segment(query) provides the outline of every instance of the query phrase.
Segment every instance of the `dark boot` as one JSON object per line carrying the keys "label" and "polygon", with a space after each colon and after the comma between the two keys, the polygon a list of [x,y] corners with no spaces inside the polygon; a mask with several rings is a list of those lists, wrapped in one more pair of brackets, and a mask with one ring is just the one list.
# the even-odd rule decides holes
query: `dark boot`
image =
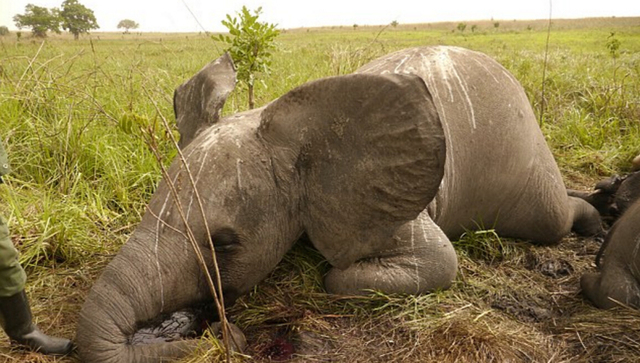
{"label": "dark boot", "polygon": [[2,323],[2,327],[9,337],[11,341],[28,347],[33,350],[48,355],[65,355],[71,352],[73,346],[70,340],[60,338],[50,337],[42,333],[32,322],[32,315],[26,295],[24,291],[9,297],[0,297],[0,323]]}

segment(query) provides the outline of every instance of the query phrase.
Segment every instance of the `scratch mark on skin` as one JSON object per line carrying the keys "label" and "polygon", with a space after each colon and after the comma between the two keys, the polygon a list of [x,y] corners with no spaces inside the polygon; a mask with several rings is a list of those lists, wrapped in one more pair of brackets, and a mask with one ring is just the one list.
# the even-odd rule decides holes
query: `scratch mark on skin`
{"label": "scratch mark on skin", "polygon": [[[198,145],[198,149],[203,150],[209,150],[213,145],[218,143],[222,140],[228,139],[226,140],[232,139],[236,140],[237,145],[237,139],[233,133],[233,129],[229,127],[212,128],[213,127],[206,130],[202,132],[206,132],[206,136],[204,140]],[[247,116],[240,114],[231,116],[236,119],[242,119]]]}
{"label": "scratch mark on skin", "polygon": [[[170,193],[168,193],[163,204],[157,219],[156,226],[155,240],[154,249],[156,268],[159,278],[160,289],[161,301],[161,307],[160,311],[163,312],[164,310],[165,301],[164,296],[163,277],[159,261],[158,249],[159,245],[160,236],[161,220],[171,197]],[[179,173],[177,173],[175,177],[171,182],[175,184]]]}
{"label": "scratch mark on skin", "polygon": [[486,61],[484,62],[481,61],[475,58],[471,59],[480,67],[484,69],[487,75],[491,76],[493,79],[495,83],[499,84],[501,83],[497,78],[494,73],[489,70],[486,65]]}
{"label": "scratch mark on skin", "polygon": [[[208,156],[209,151],[207,149],[201,159],[201,163],[194,180],[194,182],[196,186],[197,187],[199,180],[200,175],[204,165]],[[192,190],[191,192],[190,199],[186,215],[187,219],[188,220],[189,220],[191,209],[193,203],[194,197],[196,193]]]}
{"label": "scratch mark on skin", "polygon": [[[446,140],[447,149],[449,149],[452,145],[450,128],[447,119],[446,109],[443,103],[443,98],[440,94],[434,78],[434,72],[431,71],[429,58],[425,54],[421,53],[422,62],[421,63],[423,73],[429,76],[425,81],[429,90],[433,94],[433,99],[437,104],[437,110],[442,119],[441,125],[443,127]],[[445,173],[441,181],[437,196],[433,199],[432,203],[434,204],[433,211],[434,215],[432,216],[434,220],[438,218],[437,207],[437,200],[439,195],[448,195],[447,187],[454,184],[454,175],[452,166],[456,165],[454,153],[448,152],[447,155],[447,161],[445,164]]]}
{"label": "scratch mark on skin", "polygon": [[245,200],[245,196],[242,190],[242,180],[241,173],[242,175],[241,169],[241,165],[243,162],[241,159],[237,159],[236,167],[237,171],[237,186],[239,193],[242,197],[243,202]]}
{"label": "scratch mark on skin", "polygon": [[640,271],[639,271],[636,261],[632,262],[630,268],[633,275],[634,276],[638,276]]}
{"label": "scratch mark on skin", "polygon": [[630,285],[629,281],[626,281],[625,288],[624,301],[621,301],[622,303],[626,305],[630,305],[630,301],[632,296],[634,295],[633,292],[632,288]]}
{"label": "scratch mark on skin", "polygon": [[[453,60],[449,54],[449,49],[440,48],[436,57],[433,58],[436,60],[436,66],[440,73],[443,81],[446,85],[449,92],[449,99],[451,103],[455,102],[453,89],[455,88],[458,92],[465,99],[466,103],[463,102],[473,129],[476,129],[476,125],[474,108],[469,93],[468,86],[464,80],[460,76]],[[452,86],[451,81],[457,81],[453,84],[457,87]],[[422,53],[423,59],[426,57]]]}
{"label": "scratch mark on skin", "polygon": [[420,293],[420,282],[421,282],[418,265],[418,262],[415,250],[415,245],[414,230],[415,224],[416,222],[420,222],[420,217],[418,217],[418,219],[411,222],[411,251],[414,268],[415,274],[416,289],[416,293]]}
{"label": "scratch mark on skin", "polygon": [[[453,67],[451,59],[442,51],[435,59],[436,61],[436,65],[445,84],[448,90],[449,98],[449,102],[454,102],[453,92],[450,82],[449,84],[448,69]],[[430,76],[430,80],[434,81],[433,80],[433,73],[429,72]],[[436,86],[432,88],[437,88]],[[435,82],[432,83],[435,85]]]}
{"label": "scratch mark on skin", "polygon": [[505,70],[502,70],[503,74],[517,87],[520,88],[522,87],[521,84],[518,83],[514,76]]}
{"label": "scratch mark on skin", "polygon": [[396,67],[394,70],[394,73],[401,73],[401,69],[404,64],[412,58],[412,55],[410,54],[404,57]]}
{"label": "scratch mark on skin", "polygon": [[[203,95],[207,95],[208,93],[207,94],[205,87],[206,89],[206,83],[204,82],[202,82],[201,87],[200,93],[198,94]],[[195,102],[194,103],[195,105]]]}
{"label": "scratch mark on skin", "polygon": [[[430,236],[429,232],[432,228],[430,223],[427,222],[430,220],[427,214],[426,216],[425,213],[421,213],[418,217],[422,231],[425,244],[430,245],[432,244],[432,241],[430,241]],[[438,245],[441,242],[440,235],[436,233],[431,236],[437,238]]]}
{"label": "scratch mark on skin", "polygon": [[466,83],[460,77],[456,69],[452,68],[453,74],[458,81],[461,90],[465,97],[467,102],[465,106],[469,114],[471,123],[473,129],[476,129],[475,111],[470,97],[468,91],[468,87]]}
{"label": "scratch mark on skin", "polygon": [[634,277],[638,278],[640,275],[640,269],[639,269],[637,264],[638,258],[638,254],[640,250],[640,236],[638,236],[635,241],[635,246],[633,251],[631,261],[632,259],[631,265],[630,267],[634,276]]}
{"label": "scratch mark on skin", "polygon": [[[169,202],[172,197],[171,193],[167,193],[167,195],[160,211],[157,216],[156,221],[154,252],[155,258],[156,268],[159,278],[161,301],[161,307],[160,311],[163,312],[164,311],[165,301],[164,291],[162,270],[160,265],[158,252],[159,244],[160,237],[161,225],[168,224],[162,220],[166,210]],[[181,172],[177,172],[173,178],[170,183],[175,185],[178,178]],[[195,151],[196,150],[192,150],[189,154],[184,157],[188,160]],[[167,217],[171,212],[167,212]],[[179,200],[174,202],[179,203]]]}

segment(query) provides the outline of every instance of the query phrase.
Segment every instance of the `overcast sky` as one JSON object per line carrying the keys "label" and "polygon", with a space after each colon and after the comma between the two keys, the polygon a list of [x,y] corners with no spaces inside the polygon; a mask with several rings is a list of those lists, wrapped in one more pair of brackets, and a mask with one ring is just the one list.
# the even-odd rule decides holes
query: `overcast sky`
{"label": "overcast sky", "polygon": [[[305,1],[301,0],[114,0],[80,0],[80,3],[93,10],[101,31],[117,31],[117,23],[123,19],[132,19],[140,24],[139,31],[184,32],[203,31],[198,22],[208,31],[224,31],[221,21],[228,14],[235,14],[245,4],[250,10],[262,6],[263,10],[262,20],[278,24],[280,28],[289,28],[340,25],[377,25],[388,24],[394,20],[400,23],[422,23],[448,21],[535,19],[545,19],[549,16],[550,0],[336,0]],[[640,0],[553,0],[552,5],[552,18],[563,18],[640,16]],[[49,8],[60,7],[63,0],[0,0],[0,24],[15,30],[15,25],[12,19],[15,14],[23,13],[28,3]]]}

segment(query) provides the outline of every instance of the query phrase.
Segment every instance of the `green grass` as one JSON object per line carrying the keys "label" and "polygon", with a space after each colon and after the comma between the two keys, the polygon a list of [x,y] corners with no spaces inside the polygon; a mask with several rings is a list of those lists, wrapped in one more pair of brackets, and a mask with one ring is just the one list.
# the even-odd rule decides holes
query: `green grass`
{"label": "green grass", "polygon": [[[163,34],[129,35],[98,33],[75,42],[69,36],[54,36],[44,41],[27,37],[17,42],[15,36],[0,37],[0,135],[9,153],[14,171],[0,190],[0,213],[9,220],[11,232],[29,276],[28,289],[39,324],[46,330],[72,338],[79,308],[92,282],[134,229],[160,177],[160,168],[146,141],[153,134],[168,164],[176,152],[159,120],[173,119],[172,96],[175,88],[220,54],[223,46],[204,34]],[[275,333],[298,338],[324,356],[334,360],[369,361],[384,355],[386,361],[562,361],[578,355],[578,361],[590,361],[590,357],[640,358],[637,343],[610,344],[625,331],[639,339],[635,312],[604,313],[587,306],[576,293],[580,272],[590,268],[596,246],[590,242],[569,241],[558,248],[535,248],[517,241],[503,240],[489,231],[469,234],[455,244],[460,258],[460,276],[450,290],[422,296],[390,296],[378,293],[366,298],[341,298],[325,294],[320,281],[328,266],[316,252],[305,246],[297,246],[269,278],[232,309],[232,315],[249,336],[254,357],[259,360]],[[499,61],[521,81],[538,117],[542,111],[542,128],[569,187],[589,189],[596,179],[628,170],[630,160],[640,149],[640,19],[636,18],[612,18],[593,20],[553,20],[544,89],[542,75],[545,62],[546,21],[502,21],[497,29],[489,22],[468,22],[478,26],[476,32],[456,30],[457,23],[401,25],[397,27],[342,27],[286,30],[279,38],[270,76],[262,78],[256,89],[256,105],[263,105],[301,84],[321,77],[347,74],[376,57],[410,46],[443,44],[467,47],[484,52]],[[569,276],[552,279],[540,272],[546,261],[568,260],[574,271]],[[225,108],[226,115],[247,109],[246,93],[241,88],[231,95]],[[53,361],[35,355],[9,351],[5,339],[0,347],[8,356],[27,361]],[[606,45],[612,32],[622,45],[615,60]],[[608,322],[609,327],[598,326],[598,320]],[[76,362],[73,357],[61,361]]]}

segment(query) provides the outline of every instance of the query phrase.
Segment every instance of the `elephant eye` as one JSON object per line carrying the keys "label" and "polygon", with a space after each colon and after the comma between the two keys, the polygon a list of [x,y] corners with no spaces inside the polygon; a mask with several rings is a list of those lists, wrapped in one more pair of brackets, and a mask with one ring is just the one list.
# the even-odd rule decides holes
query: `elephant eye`
{"label": "elephant eye", "polygon": [[214,247],[217,252],[230,252],[239,245],[239,238],[237,234],[232,229],[228,228],[225,228],[218,230],[212,235],[212,239]]}

